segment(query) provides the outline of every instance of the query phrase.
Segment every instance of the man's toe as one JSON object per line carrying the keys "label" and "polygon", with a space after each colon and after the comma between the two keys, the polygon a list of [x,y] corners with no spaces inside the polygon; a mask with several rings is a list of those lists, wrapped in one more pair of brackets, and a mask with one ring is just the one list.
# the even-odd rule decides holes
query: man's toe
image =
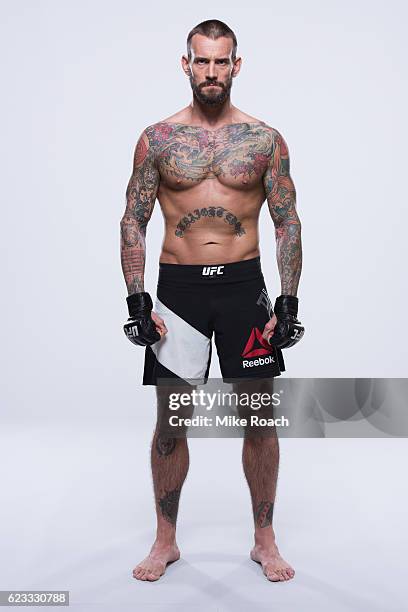
{"label": "man's toe", "polygon": [[266,572],[267,578],[272,581],[280,581],[280,574],[275,570],[268,570],[270,571]]}

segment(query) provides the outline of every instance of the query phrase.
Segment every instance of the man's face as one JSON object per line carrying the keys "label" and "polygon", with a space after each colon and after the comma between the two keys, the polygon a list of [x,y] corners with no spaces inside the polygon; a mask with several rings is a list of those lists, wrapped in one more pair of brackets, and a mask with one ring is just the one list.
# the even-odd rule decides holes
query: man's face
{"label": "man's face", "polygon": [[232,85],[232,78],[238,73],[239,69],[240,59],[233,61],[232,54],[233,42],[231,38],[223,37],[213,40],[204,36],[196,33],[191,40],[191,58],[189,62],[186,58],[183,58],[183,67],[189,76],[193,94],[201,103],[213,106],[220,105],[228,98]]}

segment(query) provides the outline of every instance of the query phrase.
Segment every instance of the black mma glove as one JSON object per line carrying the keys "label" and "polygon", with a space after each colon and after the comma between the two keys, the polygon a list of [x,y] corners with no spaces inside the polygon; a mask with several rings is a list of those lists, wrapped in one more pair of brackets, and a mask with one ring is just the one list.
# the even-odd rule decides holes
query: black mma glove
{"label": "black mma glove", "polygon": [[269,344],[281,348],[289,348],[298,342],[304,334],[304,328],[301,323],[297,318],[298,310],[298,297],[290,295],[280,295],[275,302],[274,312],[277,318],[277,322],[274,329],[274,333],[269,340]]}
{"label": "black mma glove", "polygon": [[161,337],[157,330],[154,322],[151,317],[151,313],[153,306],[152,300],[148,292],[140,292],[129,295],[127,299],[129,313],[129,317],[123,328],[126,335],[130,341],[136,345],[144,346],[151,345],[158,341]]}

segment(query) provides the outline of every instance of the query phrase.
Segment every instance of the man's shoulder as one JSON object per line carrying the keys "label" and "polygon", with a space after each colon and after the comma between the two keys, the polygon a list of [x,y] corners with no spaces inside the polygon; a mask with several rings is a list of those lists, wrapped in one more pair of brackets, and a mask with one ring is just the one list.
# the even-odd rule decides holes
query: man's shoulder
{"label": "man's shoulder", "polygon": [[148,126],[144,131],[148,137],[157,138],[162,136],[167,137],[177,124],[183,124],[187,123],[185,114],[187,109],[183,109],[170,116],[160,120]]}
{"label": "man's shoulder", "polygon": [[265,130],[266,131],[273,137],[280,137],[281,135],[277,128],[276,128],[264,121],[259,119],[254,119],[253,121],[248,123],[253,123],[256,127],[258,124],[260,128]]}
{"label": "man's shoulder", "polygon": [[282,135],[282,132],[277,128],[272,126],[265,123],[264,122],[265,127],[271,134],[272,135],[275,142],[277,141],[281,142],[285,140],[284,139]]}
{"label": "man's shoulder", "polygon": [[277,128],[267,124],[268,123],[261,121],[262,128],[267,132],[267,139],[271,146],[271,155],[274,155],[277,150],[284,155],[288,155],[288,149],[286,141],[281,132]]}
{"label": "man's shoulder", "polygon": [[143,141],[148,148],[154,149],[167,141],[170,135],[174,128],[171,125],[171,124],[165,121],[158,121],[157,123],[151,124],[144,128],[139,137],[139,142]]}
{"label": "man's shoulder", "polygon": [[266,132],[271,139],[273,143],[282,138],[281,132],[275,127],[274,127],[265,121],[256,117],[240,112],[239,121],[237,117],[237,123],[241,122],[246,123],[252,126],[256,129]]}

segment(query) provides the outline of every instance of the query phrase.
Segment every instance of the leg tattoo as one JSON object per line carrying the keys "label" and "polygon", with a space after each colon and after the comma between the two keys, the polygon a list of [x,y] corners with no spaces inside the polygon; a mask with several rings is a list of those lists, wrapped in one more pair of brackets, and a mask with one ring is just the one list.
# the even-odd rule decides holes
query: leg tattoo
{"label": "leg tattoo", "polygon": [[169,522],[174,525],[176,524],[178,509],[180,494],[182,489],[176,488],[175,490],[169,491],[158,501],[163,517]]}
{"label": "leg tattoo", "polygon": [[175,388],[162,386],[157,388],[157,422],[151,446],[151,461],[158,531],[158,536],[168,540],[175,537],[176,524],[180,497],[183,485],[188,472],[189,464],[189,451],[186,437],[175,437],[166,425],[169,414],[169,395]]}
{"label": "leg tattoo", "polygon": [[255,523],[259,527],[263,528],[268,526],[272,524],[273,513],[274,503],[271,501],[261,501],[254,513]]}
{"label": "leg tattoo", "polygon": [[160,456],[169,456],[174,450],[176,446],[176,438],[167,438],[157,435],[156,440],[156,450]]}
{"label": "leg tattoo", "polygon": [[279,449],[277,437],[265,438],[245,439],[243,449],[243,462],[244,472],[250,489],[255,527],[257,530],[272,526],[277,480],[279,460]]}

